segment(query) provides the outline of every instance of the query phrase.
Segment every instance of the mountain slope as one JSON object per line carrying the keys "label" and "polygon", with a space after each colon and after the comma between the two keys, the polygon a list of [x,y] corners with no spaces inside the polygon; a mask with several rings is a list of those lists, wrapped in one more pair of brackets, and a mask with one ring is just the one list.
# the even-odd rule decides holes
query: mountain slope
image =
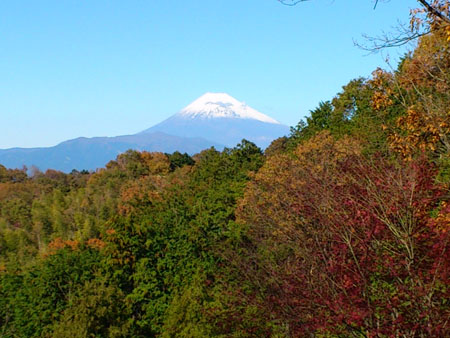
{"label": "mountain slope", "polygon": [[171,153],[175,151],[186,152],[190,154],[197,153],[206,148],[213,146],[218,149],[222,149],[223,145],[200,138],[187,138],[170,135],[160,132],[155,133],[141,134],[112,137],[79,138],[63,142],[53,147],[45,148],[15,148],[0,150],[0,163],[6,167],[11,168],[20,168],[24,165],[29,167],[33,165],[37,166],[40,170],[45,170],[50,168],[66,172],[69,172],[74,169],[80,170],[84,169],[93,170],[100,167],[104,167],[106,163],[115,158],[119,154],[129,149],[164,152]]}
{"label": "mountain slope", "polygon": [[244,139],[250,140],[262,148],[266,147],[275,139],[289,133],[289,128],[270,117],[259,112],[245,104],[224,93],[206,93],[176,114],[162,122],[138,134],[112,137],[79,138],[63,142],[53,147],[45,148],[16,148],[0,150],[0,164],[10,168],[20,168],[24,165],[29,167],[34,165],[43,170],[50,168],[67,172],[75,169],[80,170],[84,169],[91,170],[102,167],[109,161],[115,159],[117,155],[129,149],[166,152],[171,153],[175,151],[186,152],[192,155],[212,146],[220,150],[225,146],[233,147]]}
{"label": "mountain slope", "polygon": [[255,110],[244,103],[240,102],[229,95],[224,93],[207,93],[187,106],[178,113],[158,124],[142,132],[143,133],[162,132],[183,137],[202,137],[227,146],[233,147],[244,138],[254,143],[263,148],[267,147],[274,139],[289,133],[289,127],[281,124],[272,118]]}

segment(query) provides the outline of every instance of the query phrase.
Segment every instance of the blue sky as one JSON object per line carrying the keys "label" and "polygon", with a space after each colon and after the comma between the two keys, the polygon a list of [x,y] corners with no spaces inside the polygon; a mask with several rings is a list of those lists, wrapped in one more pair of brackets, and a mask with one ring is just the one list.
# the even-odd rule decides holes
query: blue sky
{"label": "blue sky", "polygon": [[[50,146],[78,136],[112,136],[136,133],[157,123],[175,113],[205,92],[225,92],[288,125],[294,125],[322,100],[331,99],[350,79],[362,76],[367,77],[378,66],[386,67],[383,54],[370,55],[354,46],[353,39],[361,40],[361,34],[378,35],[383,31],[391,31],[398,21],[408,22],[409,10],[417,5],[415,0],[398,0],[380,2],[375,10],[371,0],[318,0],[302,3],[294,7],[283,6],[276,0],[126,0],[57,0],[1,0],[0,5],[0,148]],[[390,50],[389,54],[394,63],[403,51]]]}

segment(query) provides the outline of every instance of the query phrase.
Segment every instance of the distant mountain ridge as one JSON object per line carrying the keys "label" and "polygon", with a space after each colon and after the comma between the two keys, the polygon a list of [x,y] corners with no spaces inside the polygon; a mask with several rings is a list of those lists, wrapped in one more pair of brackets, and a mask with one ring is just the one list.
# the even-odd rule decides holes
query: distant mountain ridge
{"label": "distant mountain ridge", "polygon": [[200,138],[187,138],[170,135],[160,132],[156,133],[129,135],[113,137],[109,137],[79,138],[63,142],[53,147],[43,148],[15,148],[0,150],[0,163],[6,167],[11,168],[21,168],[24,164],[28,167],[33,165],[37,167],[41,170],[52,169],[69,172],[74,169],[79,170],[87,169],[92,170],[103,167],[111,160],[115,159],[119,154],[131,149],[142,151],[154,151],[172,153],[178,150],[183,153],[195,154],[202,150],[213,146],[219,149],[223,149],[223,145]]}
{"label": "distant mountain ridge", "polygon": [[53,169],[68,172],[74,170],[93,170],[104,166],[108,162],[129,149],[172,153],[176,151],[185,152],[192,155],[210,147],[214,147],[220,150],[225,147],[233,147],[244,139],[251,141],[262,148],[266,148],[274,139],[288,134],[289,128],[270,117],[254,109],[225,93],[206,93],[176,114],[156,125],[137,134],[112,137],[79,138],[63,142],[53,147],[43,148],[15,148],[0,150],[0,164],[10,168],[20,168],[24,166],[37,166],[40,170]]}

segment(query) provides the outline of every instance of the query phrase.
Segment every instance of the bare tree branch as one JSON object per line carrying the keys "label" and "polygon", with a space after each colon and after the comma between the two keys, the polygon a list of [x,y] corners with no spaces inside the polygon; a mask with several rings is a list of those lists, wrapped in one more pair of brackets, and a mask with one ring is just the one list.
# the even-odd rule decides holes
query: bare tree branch
{"label": "bare tree branch", "polygon": [[353,41],[355,46],[370,53],[375,53],[386,48],[393,48],[403,46],[413,41],[415,41],[419,38],[425,35],[429,34],[430,30],[417,31],[413,31],[404,24],[398,23],[398,24],[394,31],[389,33],[382,32],[381,36],[373,36],[363,35],[366,44],[362,44],[355,40]]}
{"label": "bare tree branch", "polygon": [[309,0],[277,0],[282,4],[288,6],[294,6],[301,2],[311,1]]}
{"label": "bare tree branch", "polygon": [[[409,26],[399,23],[394,32],[389,34],[384,33],[379,37],[363,36],[368,44],[364,45],[354,41],[356,46],[371,53],[375,53],[386,48],[397,47],[405,45],[412,41],[415,41],[419,38],[430,33],[431,30],[442,29],[446,29],[450,25],[449,6],[450,8],[449,0],[416,0],[423,9],[411,12],[411,22]],[[294,6],[301,2],[309,1],[311,0],[278,0],[281,4],[288,6]],[[373,0],[375,10],[380,0]],[[428,17],[425,20],[419,17],[421,15],[425,15]]]}

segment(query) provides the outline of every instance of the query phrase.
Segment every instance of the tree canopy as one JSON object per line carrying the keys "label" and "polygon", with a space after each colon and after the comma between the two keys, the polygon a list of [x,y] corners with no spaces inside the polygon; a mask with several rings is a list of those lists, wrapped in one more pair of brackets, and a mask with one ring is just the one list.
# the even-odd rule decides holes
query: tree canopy
{"label": "tree canopy", "polygon": [[274,141],[264,152],[251,142],[244,140],[234,147],[218,151],[212,147],[195,155],[152,153],[129,150],[95,172],[73,171],[69,174],[51,170],[8,169],[0,165],[0,336],[5,337],[425,337],[449,337],[450,233],[450,50],[448,30],[431,27],[430,32],[420,38],[414,51],[404,57],[394,71],[375,69],[371,77],[352,79],[334,96],[321,103],[286,136]]}

